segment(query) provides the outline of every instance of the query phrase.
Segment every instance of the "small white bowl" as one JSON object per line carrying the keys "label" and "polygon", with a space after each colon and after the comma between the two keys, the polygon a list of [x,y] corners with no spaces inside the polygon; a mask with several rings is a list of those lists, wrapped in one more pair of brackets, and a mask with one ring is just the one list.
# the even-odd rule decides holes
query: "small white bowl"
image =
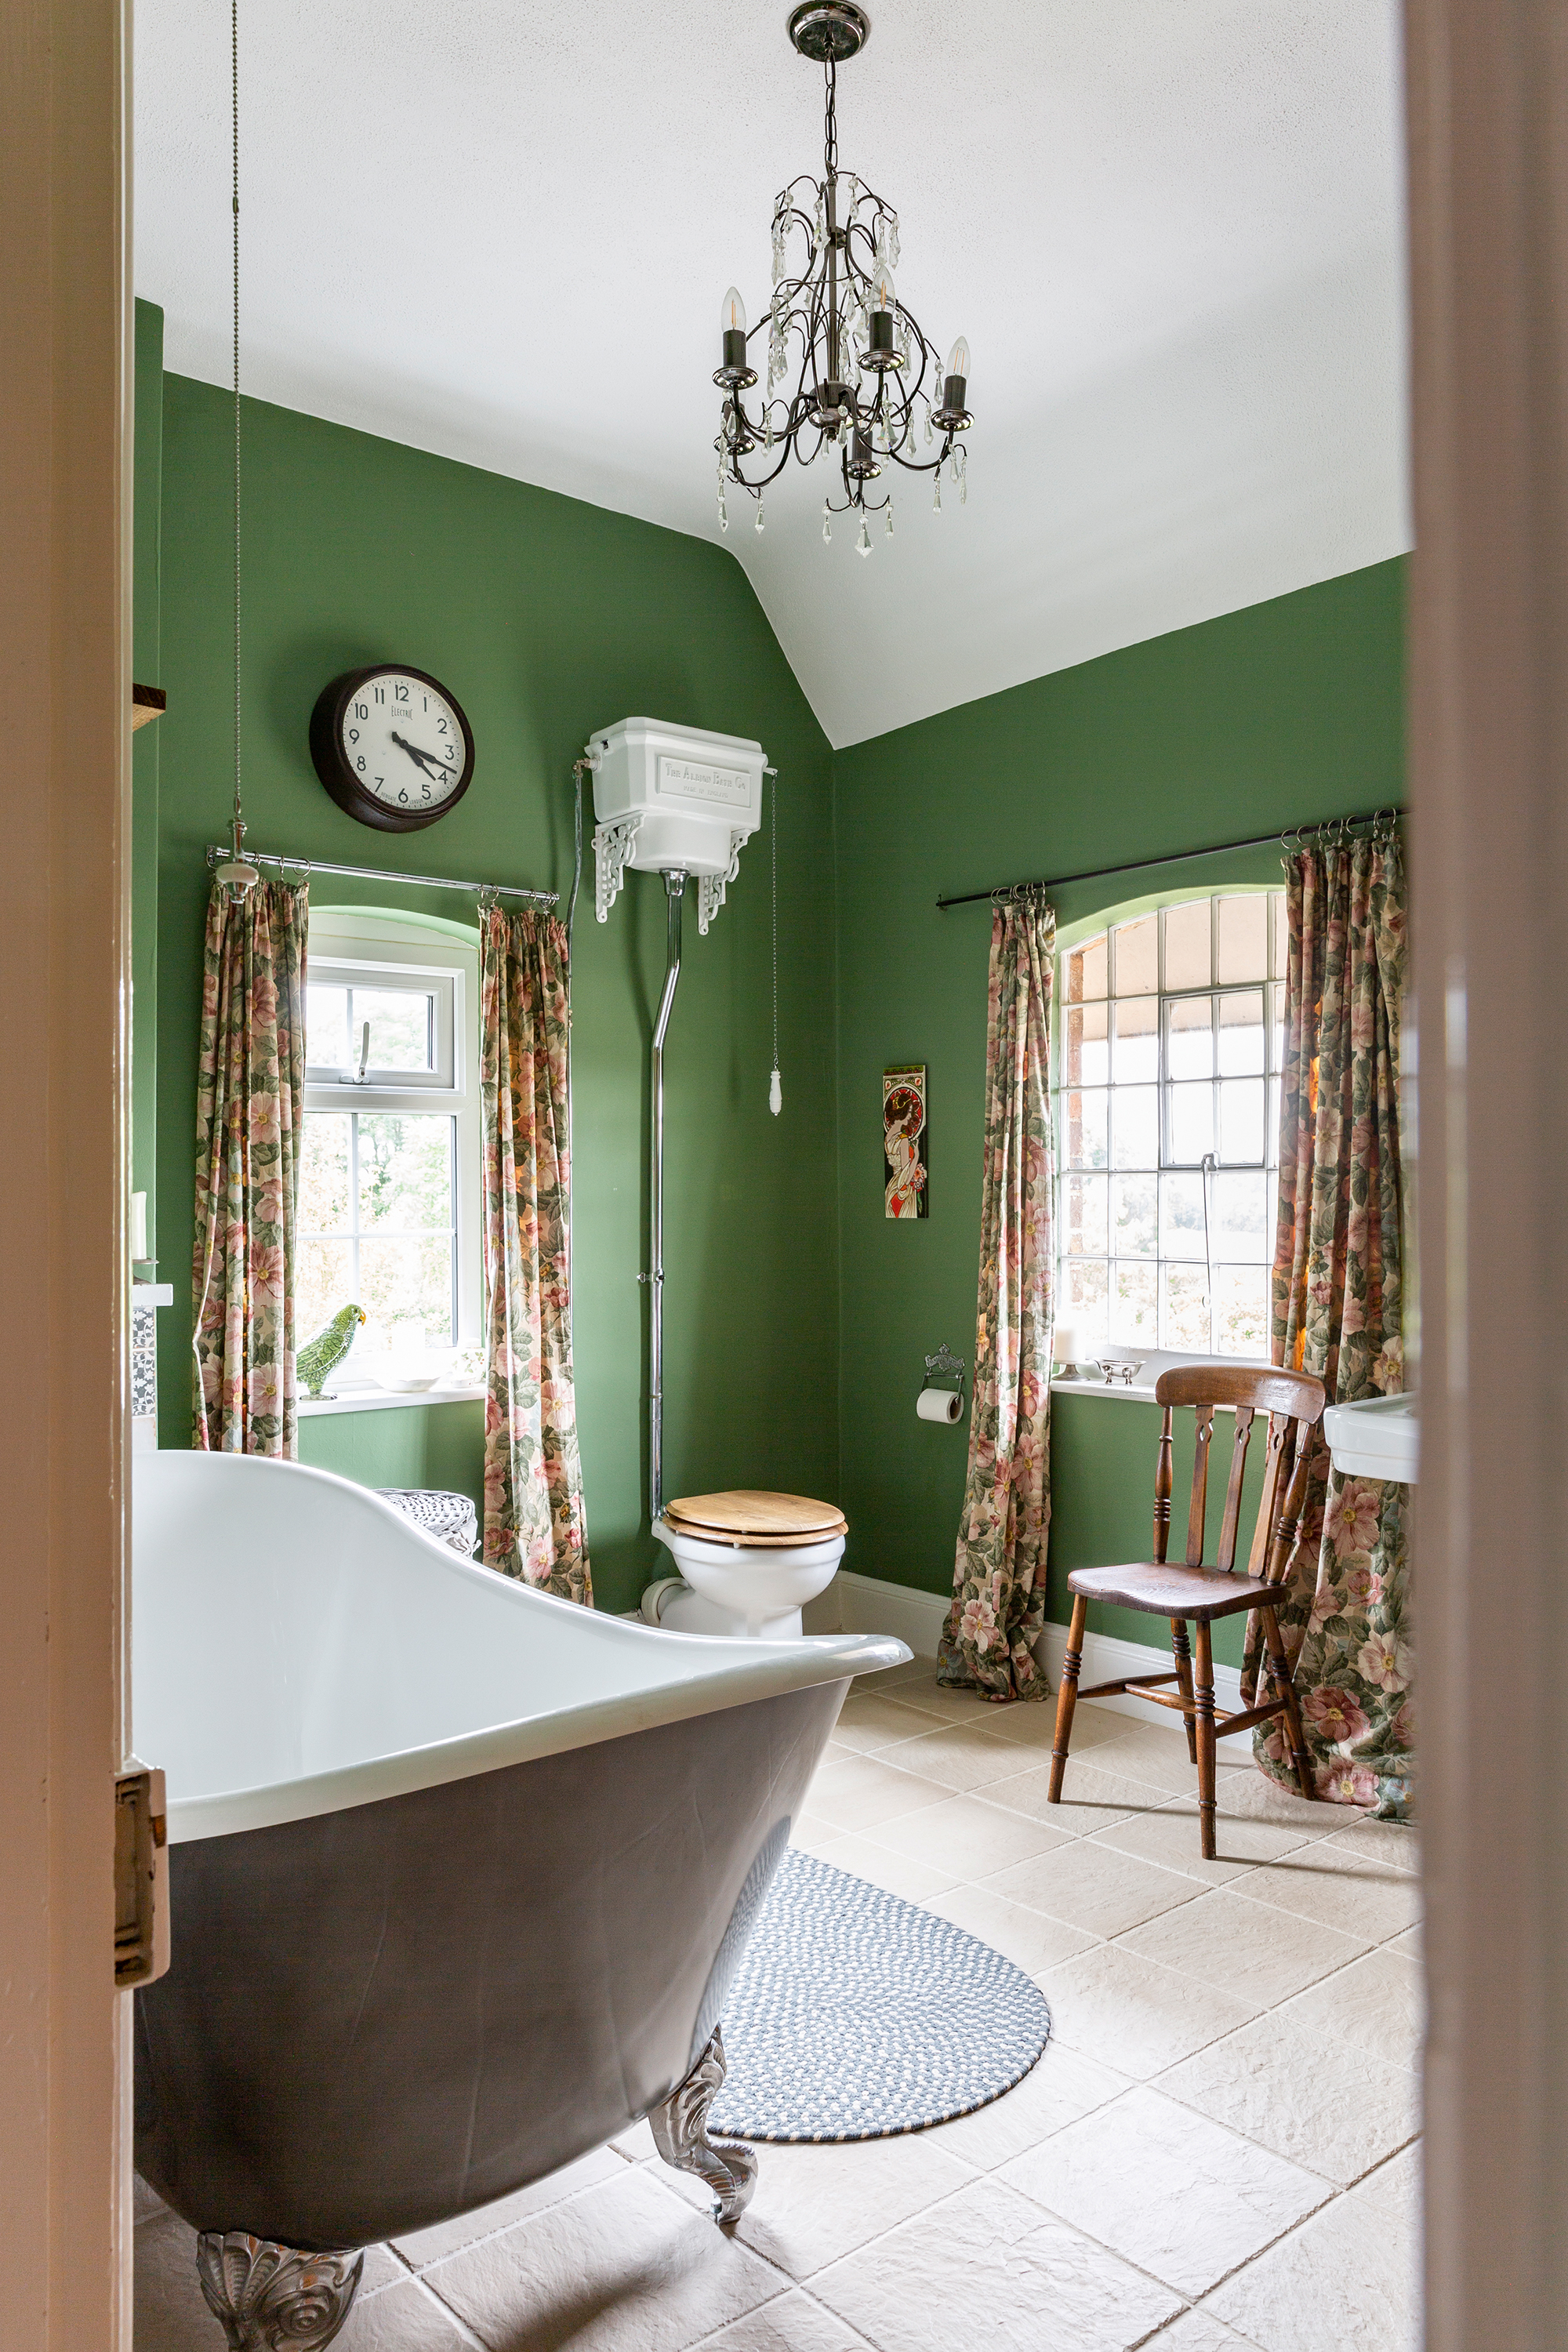
{"label": "small white bowl", "polygon": [[440,1376],[437,1372],[416,1374],[384,1371],[379,1376],[380,1385],[386,1391],[400,1393],[424,1392],[433,1388]]}

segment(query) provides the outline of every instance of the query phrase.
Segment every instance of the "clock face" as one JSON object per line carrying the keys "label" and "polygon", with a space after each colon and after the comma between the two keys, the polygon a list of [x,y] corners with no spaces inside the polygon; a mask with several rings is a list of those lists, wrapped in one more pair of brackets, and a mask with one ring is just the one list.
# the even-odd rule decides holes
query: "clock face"
{"label": "clock face", "polygon": [[435,821],[460,797],[471,776],[474,754],[468,724],[454,697],[433,677],[411,668],[380,665],[337,679],[321,694],[310,730],[312,752],[321,782],[342,808],[363,823],[387,830],[414,830]]}

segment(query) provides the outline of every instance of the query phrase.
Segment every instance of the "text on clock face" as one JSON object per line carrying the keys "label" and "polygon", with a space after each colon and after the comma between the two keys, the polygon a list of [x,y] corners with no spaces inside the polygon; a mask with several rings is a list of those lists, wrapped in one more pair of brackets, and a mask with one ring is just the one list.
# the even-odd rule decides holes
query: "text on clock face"
{"label": "text on clock face", "polygon": [[342,747],[346,762],[365,790],[391,808],[434,808],[453,793],[461,779],[467,752],[462,730],[451,705],[423,680],[388,673],[367,681],[348,700],[342,721]]}

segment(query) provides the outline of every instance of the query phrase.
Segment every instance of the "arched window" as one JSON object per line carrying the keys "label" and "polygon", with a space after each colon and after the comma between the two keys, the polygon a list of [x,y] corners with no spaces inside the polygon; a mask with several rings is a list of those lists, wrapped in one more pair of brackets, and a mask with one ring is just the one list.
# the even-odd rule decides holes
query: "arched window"
{"label": "arched window", "polygon": [[1262,1360],[1268,1356],[1269,1274],[1274,1241],[1286,933],[1282,890],[1209,895],[1134,916],[1064,950],[1059,961],[1060,1018],[1056,1103],[1059,1194],[1058,1315],[1087,1355],[1093,1345]]}
{"label": "arched window", "polygon": [[310,914],[307,984],[307,1066],[299,1212],[296,1329],[301,1343],[351,1298],[363,1306],[367,1319],[335,1384],[341,1392],[372,1389],[391,1351],[452,1351],[481,1338],[480,1109],[478,1074],[478,935],[455,925],[363,909],[321,908]]}

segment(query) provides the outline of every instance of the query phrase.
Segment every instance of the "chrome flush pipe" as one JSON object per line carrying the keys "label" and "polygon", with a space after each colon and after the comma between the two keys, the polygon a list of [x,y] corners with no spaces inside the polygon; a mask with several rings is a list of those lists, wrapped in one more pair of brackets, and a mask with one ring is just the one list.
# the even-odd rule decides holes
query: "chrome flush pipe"
{"label": "chrome flush pipe", "polygon": [[642,1278],[649,1287],[649,1523],[658,1520],[663,1510],[662,1420],[662,1284],[664,1104],[663,1057],[665,1042],[680,971],[683,898],[688,875],[681,869],[663,870],[668,902],[667,967],[664,987],[650,1045],[650,1170],[648,1269]]}

